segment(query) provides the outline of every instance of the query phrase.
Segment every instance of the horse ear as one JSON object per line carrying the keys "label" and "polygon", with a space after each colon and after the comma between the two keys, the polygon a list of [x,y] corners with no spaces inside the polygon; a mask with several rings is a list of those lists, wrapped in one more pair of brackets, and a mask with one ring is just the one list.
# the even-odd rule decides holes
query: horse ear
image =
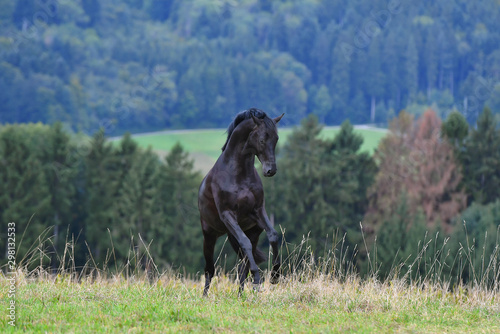
{"label": "horse ear", "polygon": [[273,119],[275,124],[276,124],[281,120],[285,113],[282,113],[281,115]]}
{"label": "horse ear", "polygon": [[254,122],[257,126],[261,124],[262,122],[262,120],[253,115],[255,114],[251,113],[251,114],[250,114]]}

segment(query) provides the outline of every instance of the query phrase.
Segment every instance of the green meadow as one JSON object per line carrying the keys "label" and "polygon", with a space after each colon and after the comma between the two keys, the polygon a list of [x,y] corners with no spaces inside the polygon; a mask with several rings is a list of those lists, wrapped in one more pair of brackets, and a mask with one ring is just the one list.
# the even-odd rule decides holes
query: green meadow
{"label": "green meadow", "polygon": [[[226,129],[210,129],[208,130],[189,130],[167,131],[134,135],[133,138],[141,146],[145,148],[150,147],[162,156],[168,153],[178,141],[195,161],[195,168],[203,172],[207,172],[212,166],[220,154],[223,145],[226,139]],[[355,132],[361,134],[364,140],[361,150],[368,152],[374,152],[381,138],[386,134],[386,130],[374,128],[363,127],[359,128],[355,128]],[[277,146],[282,146],[286,141],[288,136],[292,133],[293,128],[281,128],[279,132],[280,139]],[[323,138],[332,138],[339,132],[339,127],[325,127],[321,134]]]}
{"label": "green meadow", "polygon": [[215,332],[234,333],[435,333],[500,333],[500,297],[499,292],[480,288],[460,289],[450,292],[447,286],[436,284],[408,284],[401,280],[393,280],[383,283],[374,279],[360,280],[353,276],[343,280],[330,275],[315,275],[311,277],[290,277],[275,285],[264,284],[259,292],[254,292],[249,285],[243,295],[238,297],[237,286],[233,280],[224,275],[217,276],[214,280],[208,297],[202,297],[203,279],[185,279],[175,274],[165,274],[152,281],[138,277],[125,278],[121,276],[73,279],[68,275],[43,275],[36,278],[27,278],[19,271],[17,281],[15,326],[9,325],[7,315],[7,283],[4,277],[0,277],[2,315],[0,322],[0,331],[4,333],[25,332],[44,333],[185,333],[211,333]]}
{"label": "green meadow", "polygon": [[[289,249],[285,242],[281,247],[283,273],[277,285],[270,284],[270,268],[261,270],[265,282],[255,291],[249,277],[242,294],[238,293],[236,269],[221,267],[222,262],[216,262],[216,272],[207,297],[202,296],[204,280],[201,274],[187,275],[181,269],[160,271],[151,257],[148,248],[135,252],[123,266],[112,268],[105,264],[97,267],[91,258],[84,267],[78,270],[71,264],[73,255],[71,241],[64,254],[68,261],[55,271],[38,266],[29,270],[45,253],[35,249],[31,259],[21,261],[14,273],[0,273],[0,333],[7,333],[210,333],[468,333],[500,333],[500,301],[498,252],[490,260],[490,265],[472,281],[466,284],[440,278],[431,273],[446,270],[447,266],[439,261],[441,252],[437,252],[431,266],[424,276],[415,271],[400,275],[398,268],[402,268],[404,263],[394,265],[390,276],[382,281],[375,271],[363,279],[354,271],[352,262],[345,257],[343,246],[338,245],[323,258],[315,259],[305,239],[301,244]],[[468,248],[468,262],[472,265],[472,250]],[[15,306],[12,312],[8,309],[14,299]],[[142,267],[142,263],[150,263],[147,271]],[[423,260],[421,252],[414,264]],[[371,268],[378,267],[375,260]],[[11,277],[15,277],[15,287],[12,282]]]}

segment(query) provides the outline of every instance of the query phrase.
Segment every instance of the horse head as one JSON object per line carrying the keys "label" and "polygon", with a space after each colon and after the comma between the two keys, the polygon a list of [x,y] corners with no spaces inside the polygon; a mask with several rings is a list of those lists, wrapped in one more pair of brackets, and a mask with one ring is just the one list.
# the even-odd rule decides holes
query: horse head
{"label": "horse head", "polygon": [[271,177],[275,175],[277,170],[275,155],[275,149],[278,139],[277,127],[275,127],[284,115],[284,113],[278,117],[271,119],[267,117],[263,119],[256,117],[252,112],[251,116],[255,125],[249,136],[247,143],[247,147],[252,148],[262,165],[263,171],[263,175],[266,177]]}

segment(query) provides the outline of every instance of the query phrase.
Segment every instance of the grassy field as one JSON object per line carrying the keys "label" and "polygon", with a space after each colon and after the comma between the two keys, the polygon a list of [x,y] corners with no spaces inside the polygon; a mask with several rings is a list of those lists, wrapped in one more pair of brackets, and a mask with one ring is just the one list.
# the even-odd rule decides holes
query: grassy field
{"label": "grassy field", "polygon": [[[190,130],[168,131],[146,134],[134,135],[134,139],[143,147],[150,147],[161,155],[165,155],[178,142],[187,150],[195,161],[195,168],[205,172],[209,170],[220,154],[223,145],[226,139],[226,134],[225,129],[213,129],[211,130]],[[362,150],[368,152],[373,152],[380,140],[386,133],[384,130],[372,128],[357,128],[355,131],[363,136],[364,140]],[[322,134],[324,138],[333,138],[339,131],[339,127],[327,127],[323,129]],[[286,142],[287,137],[293,132],[291,128],[279,129],[280,140],[278,143],[279,146]]]}
{"label": "grassy field", "polygon": [[375,280],[360,281],[354,277],[342,281],[327,275],[318,275],[307,279],[291,277],[276,285],[264,284],[260,292],[247,291],[239,298],[236,284],[226,276],[218,276],[214,280],[208,297],[202,297],[202,280],[185,280],[174,274],[165,274],[155,281],[149,282],[145,279],[116,277],[112,278],[84,279],[78,282],[59,276],[47,276],[30,280],[20,272],[17,279],[16,304],[16,327],[7,324],[6,297],[7,284],[4,277],[0,278],[2,310],[5,314],[0,320],[0,332],[17,332],[86,333],[95,332],[168,333],[172,332],[289,333],[330,332],[335,333],[389,333],[402,332],[425,333],[500,333],[500,293],[479,289],[448,291],[445,287],[429,284],[409,285],[400,281],[379,282]]}
{"label": "grassy field", "polygon": [[[41,267],[33,265],[46,256],[42,246],[35,248],[32,256],[21,261],[16,272],[15,286],[0,270],[0,311],[0,333],[28,332],[41,333],[182,333],[186,332],[201,333],[215,332],[246,333],[500,333],[500,272],[497,252],[483,273],[466,285],[457,285],[433,275],[447,269],[440,252],[427,265],[421,264],[424,246],[411,266],[418,263],[417,270],[412,274],[397,275],[402,264],[393,267],[390,277],[381,282],[373,272],[368,278],[361,279],[345,252],[342,239],[323,258],[315,258],[305,238],[301,244],[290,248],[284,241],[281,247],[283,275],[277,285],[269,284],[269,268],[263,268],[264,282],[257,293],[248,282],[242,295],[238,294],[235,269],[222,270],[220,261],[208,295],[202,298],[204,280],[199,274],[188,277],[181,274],[182,269],[159,272],[147,248],[137,250],[127,262],[113,271],[105,263],[100,270],[91,259],[80,271],[74,268],[73,246],[67,246],[62,258],[66,259],[56,274],[51,274]],[[9,306],[15,298],[15,326],[9,325]],[[415,275],[421,265],[429,269],[425,276]],[[147,261],[151,270],[146,276],[143,266]],[[485,281],[480,277],[494,277],[494,281]],[[472,260],[470,248],[466,259]],[[375,261],[371,268],[378,267]]]}

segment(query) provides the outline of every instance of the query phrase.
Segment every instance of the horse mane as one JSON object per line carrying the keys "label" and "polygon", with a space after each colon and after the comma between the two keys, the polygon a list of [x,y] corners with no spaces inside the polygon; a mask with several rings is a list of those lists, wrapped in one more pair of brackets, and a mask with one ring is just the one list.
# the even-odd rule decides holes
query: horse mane
{"label": "horse mane", "polygon": [[255,108],[251,108],[249,109],[238,113],[228,127],[227,131],[227,138],[225,143],[223,147],[222,146],[222,151],[224,151],[228,143],[232,133],[237,126],[244,121],[251,118],[252,115],[259,119],[263,119],[266,123],[275,125],[271,118],[269,118],[265,112],[259,109]]}

